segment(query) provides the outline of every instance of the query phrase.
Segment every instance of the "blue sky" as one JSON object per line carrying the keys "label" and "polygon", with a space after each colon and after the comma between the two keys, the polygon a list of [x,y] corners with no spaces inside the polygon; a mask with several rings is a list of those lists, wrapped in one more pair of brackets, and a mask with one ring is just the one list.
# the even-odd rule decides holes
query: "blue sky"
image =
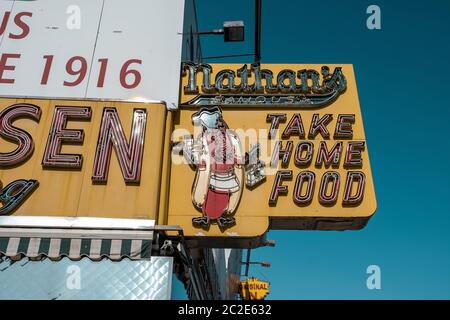
{"label": "blue sky", "polygon": [[[384,1],[331,0],[311,1],[263,0],[262,63],[350,63],[354,65],[378,204],[377,212],[365,229],[358,231],[335,232],[313,231],[270,231],[267,238],[276,240],[276,248],[260,248],[252,252],[252,260],[271,262],[272,268],[251,267],[251,275],[271,281],[271,299],[450,299],[450,161],[449,134],[450,104],[448,96],[450,89],[450,2],[445,0],[415,1],[396,0]],[[253,0],[236,0],[218,1],[196,0],[200,31],[220,27],[224,20],[244,20],[246,27],[246,41],[242,43],[224,43],[220,36],[205,36],[202,40],[203,57],[253,52]],[[366,268],[373,263],[381,268],[381,290],[368,290],[366,286]],[[366,29],[366,7],[376,3],[381,9],[381,30]],[[213,62],[251,62],[251,58],[207,60]],[[175,292],[182,289],[176,285]]]}

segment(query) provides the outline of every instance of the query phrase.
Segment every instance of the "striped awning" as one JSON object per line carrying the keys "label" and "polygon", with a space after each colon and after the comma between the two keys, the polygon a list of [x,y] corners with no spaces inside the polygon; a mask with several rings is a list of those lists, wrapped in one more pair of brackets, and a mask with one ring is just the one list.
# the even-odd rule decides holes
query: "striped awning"
{"label": "striped awning", "polygon": [[7,256],[14,260],[19,260],[25,256],[34,259],[39,259],[47,257],[53,260],[58,260],[65,256],[73,260],[78,260],[84,257],[88,257],[93,260],[100,260],[105,257],[114,260],[120,260],[125,257],[127,257],[133,260],[146,259],[151,257],[152,241],[148,240],[88,239],[69,239],[47,238],[31,238],[27,237],[15,238],[10,238],[2,237],[0,240],[0,255]]}
{"label": "striped awning", "polygon": [[0,217],[0,256],[7,256],[15,261],[27,256],[31,259],[40,259],[47,257],[53,260],[58,260],[65,256],[73,260],[78,260],[84,257],[88,257],[92,260],[100,260],[104,258],[117,261],[125,257],[135,260],[144,259],[150,259],[153,241],[153,233],[154,220],[140,220],[132,222],[128,219],[99,219],[89,218],[77,219],[38,217],[38,219],[27,217],[15,217],[11,221],[11,217]]}

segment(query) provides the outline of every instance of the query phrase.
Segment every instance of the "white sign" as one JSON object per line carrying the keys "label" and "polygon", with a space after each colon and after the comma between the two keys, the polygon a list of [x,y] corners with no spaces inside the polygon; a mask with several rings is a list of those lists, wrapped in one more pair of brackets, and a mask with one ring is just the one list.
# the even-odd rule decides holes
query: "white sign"
{"label": "white sign", "polygon": [[134,100],[165,101],[170,108],[175,108],[178,103],[184,8],[184,0],[39,0],[35,1],[0,1],[0,96],[71,98],[91,98]]}

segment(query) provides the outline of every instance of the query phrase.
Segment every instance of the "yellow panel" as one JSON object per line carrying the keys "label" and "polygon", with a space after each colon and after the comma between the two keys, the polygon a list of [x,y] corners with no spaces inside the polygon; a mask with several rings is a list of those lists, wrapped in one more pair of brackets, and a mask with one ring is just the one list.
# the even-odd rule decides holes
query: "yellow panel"
{"label": "yellow panel", "polygon": [[[0,111],[15,103],[31,103],[40,107],[42,114],[39,123],[27,118],[17,120],[12,124],[29,132],[33,138],[35,145],[33,156],[25,162],[15,167],[0,169],[0,176],[3,186],[17,179],[35,179],[39,181],[39,186],[31,195],[13,214],[31,216],[46,216],[134,218],[157,219],[162,167],[162,156],[165,128],[166,106],[161,104],[103,101],[8,99],[0,99]],[[129,139],[132,122],[133,108],[145,108],[147,112],[147,119],[143,160],[141,179],[139,184],[126,184],[122,176],[115,151],[112,152],[107,184],[93,184],[91,180],[93,164],[102,114],[104,107],[115,107],[118,111],[125,135]],[[68,122],[67,128],[84,130],[85,137],[82,145],[73,145],[63,144],[61,153],[74,153],[83,155],[83,165],[81,170],[49,169],[43,169],[41,163],[54,111],[55,105],[62,106],[90,106],[92,110],[92,116],[90,121],[82,121],[72,120]],[[16,144],[0,139],[0,152],[15,150]]]}
{"label": "yellow panel", "polygon": [[169,198],[169,185],[171,162],[171,133],[173,129],[173,115],[172,111],[167,113],[166,122],[164,148],[161,179],[160,196],[159,211],[158,220],[158,224],[163,225],[167,225],[167,210]]}
{"label": "yellow panel", "polygon": [[[343,158],[347,141],[365,141],[364,130],[353,69],[352,65],[329,65],[331,73],[337,67],[341,67],[347,81],[347,89],[331,104],[321,107],[297,107],[286,105],[221,106],[223,118],[231,129],[238,131],[250,131],[256,128],[256,134],[262,146],[268,146],[266,154],[263,149],[261,158],[266,164],[267,175],[266,181],[252,188],[244,187],[240,202],[235,212],[236,225],[222,230],[214,222],[206,229],[193,226],[192,219],[202,216],[202,212],[193,206],[191,194],[191,189],[196,171],[186,164],[179,164],[184,156],[173,153],[171,170],[168,224],[180,224],[187,236],[198,236],[225,237],[229,236],[254,237],[264,234],[269,228],[276,229],[330,229],[334,230],[355,229],[363,227],[376,209],[375,193],[368,155],[367,143],[362,155],[363,164],[361,168],[353,169],[343,168]],[[326,126],[330,134],[330,139],[325,139],[319,134],[312,141],[314,145],[313,164],[305,168],[300,168],[294,164],[294,154],[292,154],[288,165],[285,169],[280,166],[273,171],[268,167],[273,149],[267,138],[267,131],[271,125],[266,119],[268,113],[285,113],[288,119],[279,125],[281,134],[294,113],[300,113],[305,128],[306,138],[301,140],[298,136],[292,136],[288,139],[282,139],[284,148],[287,140],[293,140],[294,148],[300,141],[309,140],[307,136],[313,114],[318,113],[321,117],[325,114],[333,114],[333,121]],[[364,198],[360,204],[355,206],[343,206],[342,201],[345,178],[349,170],[362,171],[366,177]],[[313,171],[316,176],[316,184],[312,202],[308,205],[300,206],[293,201],[294,184],[298,173],[306,170]],[[332,205],[322,205],[318,200],[318,190],[321,177],[325,171],[338,171],[341,177],[341,183],[336,204]],[[314,165],[320,141],[325,141],[330,149],[338,141],[342,141],[344,146],[340,164],[337,168],[319,168]],[[277,170],[293,170],[293,180],[283,182],[288,188],[288,194],[279,196],[276,205],[269,205],[269,197]],[[199,110],[199,106],[182,106],[175,117],[174,133],[180,135],[181,128],[193,135],[194,131],[192,120],[193,113]],[[333,136],[338,114],[354,114],[356,119],[353,125],[353,138],[334,140]],[[320,71],[321,65],[264,65],[263,67],[272,71],[275,76],[283,69],[299,70],[304,69],[312,69]],[[214,72],[211,78],[213,80],[217,72],[224,69],[238,70],[242,65],[219,65],[211,65]],[[196,94],[181,94],[181,102],[190,101]],[[200,88],[202,82],[201,73],[197,73],[197,84]],[[243,142],[245,151],[249,151],[249,139]],[[187,85],[187,75],[183,75],[183,86]],[[250,77],[249,84],[253,81]],[[235,81],[239,83],[239,77]]]}

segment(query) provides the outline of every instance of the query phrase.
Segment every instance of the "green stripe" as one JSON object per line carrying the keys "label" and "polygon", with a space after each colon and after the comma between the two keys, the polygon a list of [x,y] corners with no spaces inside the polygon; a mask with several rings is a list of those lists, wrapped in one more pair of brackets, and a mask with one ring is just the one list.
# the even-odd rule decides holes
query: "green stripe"
{"label": "green stripe", "polygon": [[28,237],[23,237],[21,238],[20,239],[17,251],[17,253],[22,253],[26,254],[27,253],[30,240],[30,238]]}
{"label": "green stripe", "polygon": [[81,255],[89,255],[90,253],[91,244],[91,240],[89,239],[82,239],[81,243],[80,254]]}
{"label": "green stripe", "polygon": [[111,245],[111,240],[102,240],[100,253],[101,257],[102,255],[106,255],[108,256],[110,255]]}
{"label": "green stripe", "polygon": [[151,257],[152,241],[148,240],[144,240],[142,241],[141,252],[141,258],[149,258]]}
{"label": "green stripe", "polygon": [[61,239],[61,242],[59,255],[69,255],[70,249],[70,247],[71,239]]}
{"label": "green stripe", "polygon": [[127,255],[128,256],[130,255],[131,251],[131,244],[132,240],[128,240],[130,239],[126,240],[122,240],[121,252],[121,256]]}
{"label": "green stripe", "polygon": [[1,238],[0,239],[0,252],[6,253],[7,247],[9,242],[9,238],[5,237]]}
{"label": "green stripe", "polygon": [[41,238],[40,244],[39,247],[39,254],[43,254],[48,255],[49,248],[50,244],[50,238]]}

